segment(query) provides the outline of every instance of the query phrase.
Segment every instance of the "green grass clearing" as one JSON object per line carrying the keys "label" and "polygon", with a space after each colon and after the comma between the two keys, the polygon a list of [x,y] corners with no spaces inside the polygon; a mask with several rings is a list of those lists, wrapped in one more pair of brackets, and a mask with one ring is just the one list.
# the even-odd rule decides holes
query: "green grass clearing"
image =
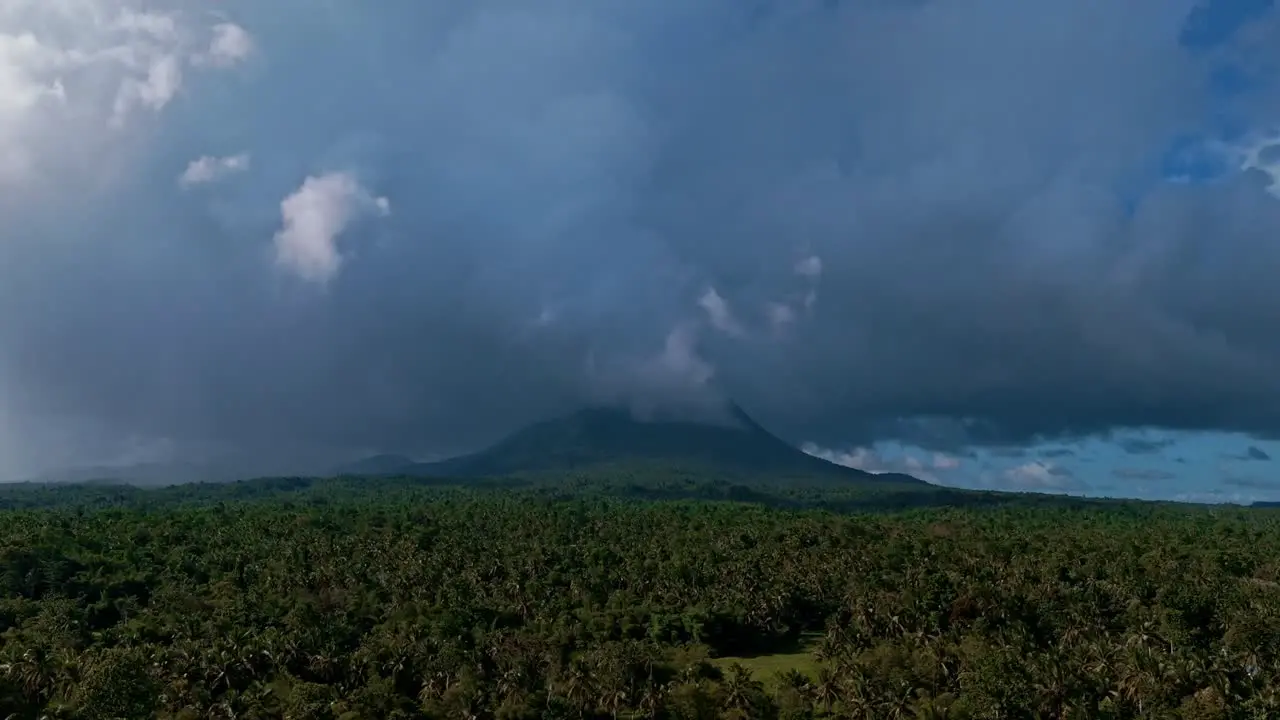
{"label": "green grass clearing", "polygon": [[783,652],[749,656],[730,656],[711,659],[712,664],[726,672],[735,662],[752,672],[753,679],[771,686],[775,682],[779,673],[795,670],[815,681],[822,664],[813,653],[819,637],[815,634],[804,636],[792,647]]}

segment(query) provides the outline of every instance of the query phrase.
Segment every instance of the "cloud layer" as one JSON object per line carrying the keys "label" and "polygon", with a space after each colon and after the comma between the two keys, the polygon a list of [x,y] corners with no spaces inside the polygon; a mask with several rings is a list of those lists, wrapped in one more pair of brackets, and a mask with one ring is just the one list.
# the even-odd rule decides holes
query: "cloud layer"
{"label": "cloud layer", "polygon": [[786,437],[841,448],[897,437],[935,450],[1146,425],[1276,433],[1280,428],[1280,341],[1272,319],[1280,301],[1280,210],[1276,136],[1280,35],[1275,10],[1229,26],[1193,0],[1049,2],[998,0],[707,2],[596,0],[359,3],[13,0],[0,3],[0,430],[9,470],[89,460],[159,443],[182,452],[234,450],[279,461],[370,449],[441,453],[471,447],[525,421],[596,399],[732,396]]}

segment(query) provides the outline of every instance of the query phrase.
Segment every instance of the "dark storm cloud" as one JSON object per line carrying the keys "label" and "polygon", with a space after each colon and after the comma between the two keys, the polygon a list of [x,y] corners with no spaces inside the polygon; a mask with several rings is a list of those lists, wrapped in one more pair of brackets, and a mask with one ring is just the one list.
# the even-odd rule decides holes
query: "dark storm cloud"
{"label": "dark storm cloud", "polygon": [[1176,474],[1164,470],[1144,468],[1116,468],[1112,470],[1112,475],[1117,478],[1127,480],[1167,480],[1175,478]]}
{"label": "dark storm cloud", "polygon": [[[261,455],[313,458],[319,449],[443,452],[467,448],[532,419],[600,398],[732,396],[787,438],[837,444],[890,436],[942,449],[1089,433],[1120,426],[1280,429],[1280,336],[1273,331],[1280,209],[1260,173],[1234,175],[1214,185],[1160,182],[1164,148],[1225,114],[1252,128],[1273,120],[1275,88],[1265,83],[1220,105],[1208,77],[1225,61],[1262,67],[1276,59],[1275,28],[1263,20],[1216,49],[1191,51],[1179,43],[1192,0],[848,2],[627,1],[306,3],[221,2],[219,8],[253,37],[255,54],[223,74],[192,75],[174,102],[65,162],[53,142],[42,160],[50,181],[27,180],[1,201],[7,224],[0,239],[0,426],[26,466],[101,453],[112,447],[237,448]],[[331,278],[311,282],[274,263],[282,200],[326,173],[346,173],[367,196],[342,221],[319,204],[294,206],[344,226]],[[208,184],[183,188],[175,181],[192,159],[249,155],[250,167]],[[301,223],[295,237],[314,241],[328,225]],[[390,202],[385,218],[369,209],[378,197]]]}
{"label": "dark storm cloud", "polygon": [[1230,486],[1249,489],[1268,490],[1273,490],[1280,489],[1280,481],[1276,480],[1237,476],[1229,476],[1223,479],[1223,483]]}
{"label": "dark storm cloud", "polygon": [[1270,454],[1256,446],[1249,446],[1245,451],[1240,453],[1228,452],[1221,455],[1222,459],[1241,461],[1269,461],[1271,458]]}
{"label": "dark storm cloud", "polygon": [[1116,444],[1120,446],[1125,452],[1132,454],[1152,454],[1157,453],[1175,443],[1173,439],[1152,439],[1136,437],[1124,437],[1116,440]]}

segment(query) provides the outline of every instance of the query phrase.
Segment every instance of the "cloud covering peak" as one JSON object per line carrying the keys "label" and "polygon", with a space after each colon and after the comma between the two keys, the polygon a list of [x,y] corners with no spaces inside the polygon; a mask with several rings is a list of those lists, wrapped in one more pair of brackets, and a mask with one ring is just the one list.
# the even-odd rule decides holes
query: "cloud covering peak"
{"label": "cloud covering peak", "polygon": [[1273,328],[1280,254],[1277,76],[1280,46],[1275,9],[1226,23],[1221,3],[985,0],[710,2],[598,0],[431,2],[8,0],[0,11],[0,448],[14,472],[158,443],[182,453],[226,449],[284,460],[371,449],[419,452],[465,450],[521,423],[607,395],[732,395],[788,438],[845,447],[894,436],[935,449],[1148,425],[1274,433],[1280,430],[1280,342]]}

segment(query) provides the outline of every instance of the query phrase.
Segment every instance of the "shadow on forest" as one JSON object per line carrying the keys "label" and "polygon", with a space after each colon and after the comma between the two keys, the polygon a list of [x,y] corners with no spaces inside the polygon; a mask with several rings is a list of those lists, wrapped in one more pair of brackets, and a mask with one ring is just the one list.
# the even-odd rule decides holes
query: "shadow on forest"
{"label": "shadow on forest", "polygon": [[800,633],[792,633],[774,636],[755,636],[714,646],[717,657],[750,660],[780,656],[811,656],[822,635],[816,632],[807,631]]}

